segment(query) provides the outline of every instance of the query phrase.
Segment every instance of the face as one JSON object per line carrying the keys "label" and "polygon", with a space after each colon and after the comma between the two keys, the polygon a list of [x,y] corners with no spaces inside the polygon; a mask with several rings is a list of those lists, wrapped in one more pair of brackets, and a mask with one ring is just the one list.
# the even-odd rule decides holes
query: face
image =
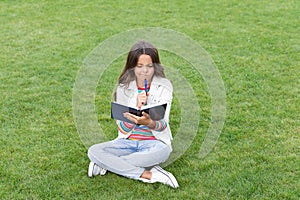
{"label": "face", "polygon": [[142,87],[143,87],[144,81],[144,79],[147,79],[148,83],[150,83],[152,78],[154,74],[154,66],[152,62],[152,60],[150,56],[145,54],[141,54],[139,58],[136,67],[134,68],[134,72],[136,76],[137,82],[138,85]]}

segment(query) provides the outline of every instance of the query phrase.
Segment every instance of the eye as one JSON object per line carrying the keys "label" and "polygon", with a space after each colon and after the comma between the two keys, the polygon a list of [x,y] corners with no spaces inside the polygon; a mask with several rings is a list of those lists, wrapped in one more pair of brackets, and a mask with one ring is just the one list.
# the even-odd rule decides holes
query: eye
{"label": "eye", "polygon": [[149,68],[150,68],[154,67],[153,63],[151,64],[145,65]]}

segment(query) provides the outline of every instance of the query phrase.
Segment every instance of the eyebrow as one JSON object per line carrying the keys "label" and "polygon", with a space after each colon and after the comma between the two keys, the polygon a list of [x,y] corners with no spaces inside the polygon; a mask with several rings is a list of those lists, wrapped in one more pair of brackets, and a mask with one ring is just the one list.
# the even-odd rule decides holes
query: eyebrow
{"label": "eyebrow", "polygon": [[[146,64],[146,66],[149,65],[153,65],[153,63],[150,63]],[[144,65],[141,63],[137,63],[137,65]]]}

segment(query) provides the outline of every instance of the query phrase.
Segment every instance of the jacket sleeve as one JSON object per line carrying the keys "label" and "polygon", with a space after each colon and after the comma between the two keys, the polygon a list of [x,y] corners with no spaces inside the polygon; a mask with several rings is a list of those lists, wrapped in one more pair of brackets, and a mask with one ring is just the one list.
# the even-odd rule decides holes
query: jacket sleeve
{"label": "jacket sleeve", "polygon": [[[116,97],[115,101],[120,104],[125,105],[129,104],[128,103],[128,96],[126,96],[124,86],[121,86],[119,85],[116,90],[115,98]],[[118,132],[123,134],[125,135],[129,133],[135,126],[134,124],[133,124],[118,120],[116,120],[116,121],[118,128]]]}
{"label": "jacket sleeve", "polygon": [[172,85],[170,81],[166,79],[163,79],[162,89],[161,92],[160,97],[161,95],[161,103],[167,103],[167,106],[165,114],[164,119],[167,124],[169,123],[169,119],[171,108],[172,101],[173,97],[173,89]]}
{"label": "jacket sleeve", "polygon": [[162,90],[156,90],[160,92],[159,93],[157,97],[160,97],[160,102],[158,102],[159,104],[166,103],[167,103],[167,106],[165,114],[164,119],[163,119],[166,124],[166,126],[164,130],[160,131],[153,130],[153,133],[156,138],[164,142],[165,143],[172,149],[171,143],[172,137],[171,129],[170,128],[169,123],[169,119],[171,108],[173,93],[173,89],[172,85],[170,81],[166,79],[160,79],[160,80],[157,85],[154,86],[158,87],[154,89],[158,89],[160,88]]}
{"label": "jacket sleeve", "polygon": [[160,82],[157,82],[153,84],[153,87],[155,95],[154,99],[156,99],[156,104],[160,104],[167,103],[167,107],[165,113],[164,119],[156,121],[155,122],[155,128],[152,130],[160,132],[165,130],[168,125],[169,121],[169,117],[171,108],[173,94],[173,89],[172,85],[170,81],[166,79],[160,79]]}
{"label": "jacket sleeve", "polygon": [[115,97],[116,97],[115,101],[120,104],[125,105],[129,104],[128,103],[127,99],[125,95],[124,87],[123,87],[119,85],[116,90],[116,94]]}

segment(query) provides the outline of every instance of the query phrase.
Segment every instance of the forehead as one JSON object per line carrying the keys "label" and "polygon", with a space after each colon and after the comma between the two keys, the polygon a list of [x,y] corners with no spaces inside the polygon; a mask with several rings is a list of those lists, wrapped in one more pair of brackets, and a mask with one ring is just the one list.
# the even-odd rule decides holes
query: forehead
{"label": "forehead", "polygon": [[138,64],[147,64],[152,63],[152,60],[150,56],[145,54],[143,54],[139,56],[138,60]]}

